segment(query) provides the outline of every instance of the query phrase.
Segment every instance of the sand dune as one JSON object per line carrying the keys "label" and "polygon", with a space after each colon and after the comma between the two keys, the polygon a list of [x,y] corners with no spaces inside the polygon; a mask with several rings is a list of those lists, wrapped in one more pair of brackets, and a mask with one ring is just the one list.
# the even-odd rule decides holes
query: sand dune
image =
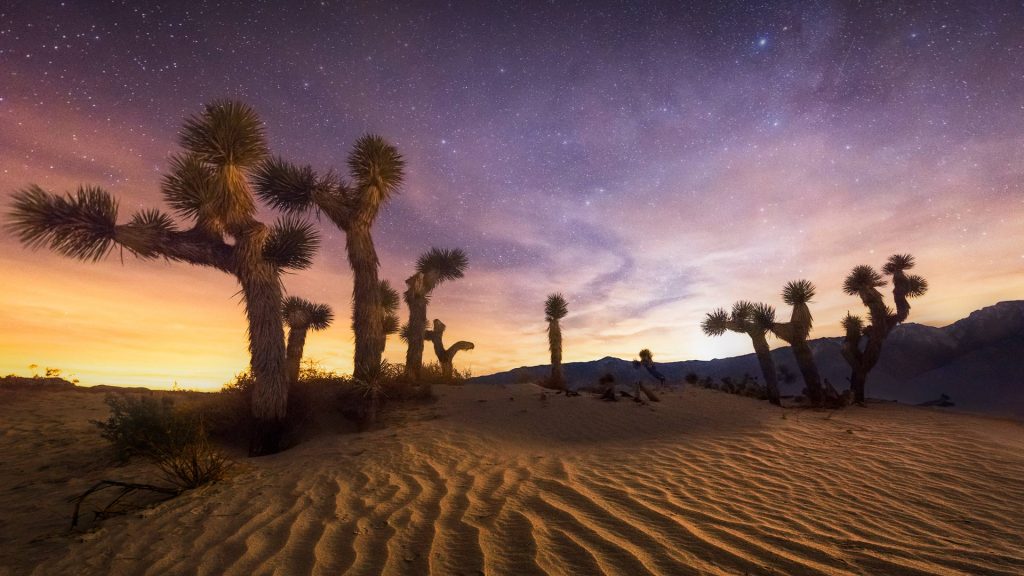
{"label": "sand dune", "polygon": [[[34,536],[17,527],[18,514],[0,523],[0,561],[11,574],[225,574],[229,575],[422,574],[1024,574],[1024,428],[1018,423],[895,405],[875,405],[833,413],[775,409],[761,402],[698,389],[666,393],[662,403],[644,406],[541,394],[535,386],[440,388],[440,402],[398,415],[387,429],[364,434],[320,437],[280,455],[243,462],[231,480],[184,496],[135,515],[108,520],[83,538],[57,536],[70,511],[51,497],[38,510]],[[90,430],[68,427],[67,400],[40,402],[40,398],[88,398],[76,408],[103,411],[100,395],[58,393],[12,398],[0,406],[0,417],[13,423],[2,436],[5,511],[20,499],[43,497],[29,488],[11,489],[10,461],[26,468],[25,452],[49,450],[44,440],[62,434],[89,438]],[[70,492],[99,478],[86,467],[74,481],[51,480],[54,492]]]}

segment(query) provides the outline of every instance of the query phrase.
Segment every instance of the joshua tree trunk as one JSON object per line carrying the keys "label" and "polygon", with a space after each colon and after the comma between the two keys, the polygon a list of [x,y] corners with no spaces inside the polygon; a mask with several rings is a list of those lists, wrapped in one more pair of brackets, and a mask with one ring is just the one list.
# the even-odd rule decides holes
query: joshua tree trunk
{"label": "joshua tree trunk", "polygon": [[865,401],[865,388],[867,373],[861,366],[854,366],[850,378],[850,386],[853,393],[853,401],[859,404],[863,404]]}
{"label": "joshua tree trunk", "polygon": [[263,260],[261,253],[268,234],[267,227],[257,222],[251,222],[236,231],[236,275],[241,285],[249,327],[248,334],[251,368],[256,384],[252,394],[253,434],[250,445],[250,455],[272,454],[281,450],[281,438],[284,433],[288,391],[283,328],[280,313],[283,295],[278,271]]}
{"label": "joshua tree trunk", "polygon": [[443,344],[443,335],[445,327],[439,321],[435,321],[434,330],[426,331],[424,335],[429,336],[434,348],[435,354],[442,369],[442,376],[446,379],[450,378],[452,371],[452,363]]}
{"label": "joshua tree trunk", "polygon": [[432,341],[435,352],[442,369],[442,375],[445,380],[451,380],[453,377],[453,364],[454,356],[460,351],[474,349],[474,343],[466,341],[458,341],[450,347],[446,349],[443,343],[443,337],[446,327],[440,320],[434,319],[433,330],[424,331],[425,339]]}
{"label": "joshua tree trunk", "polygon": [[287,379],[290,387],[298,382],[304,345],[308,330],[308,327],[291,327],[288,332],[287,341]]}
{"label": "joshua tree trunk", "polygon": [[405,298],[409,309],[409,317],[407,329],[407,338],[408,344],[405,369],[406,376],[417,381],[420,377],[424,347],[425,332],[427,328],[427,299],[425,295],[425,279],[423,273],[419,272],[406,280],[408,288],[405,294]]}
{"label": "joshua tree trunk", "polygon": [[823,398],[823,394],[820,376],[811,349],[806,340],[802,339],[798,339],[791,343],[791,347],[807,389],[809,399],[813,405],[821,405]]}
{"label": "joshua tree trunk", "polygon": [[549,343],[551,362],[551,385],[556,388],[564,390],[565,386],[561,362],[562,362],[562,337],[559,322],[557,320],[549,322]]}
{"label": "joshua tree trunk", "polygon": [[780,393],[775,365],[773,360],[767,340],[763,332],[750,333],[755,352],[765,381],[768,397],[770,403],[779,406],[781,405]]}
{"label": "joshua tree trunk", "polygon": [[253,437],[250,446],[250,455],[270,454],[280,451],[286,413],[288,391],[284,342],[284,332],[280,318],[280,308],[282,296],[281,284],[268,266],[260,265],[239,275],[249,324],[249,348],[251,356],[251,369],[257,384],[253,389],[252,410],[254,418]]}
{"label": "joshua tree trunk", "polygon": [[855,363],[851,363],[851,374],[850,381],[855,403],[864,404],[866,397],[865,390],[867,376],[877,363],[880,357],[882,346],[888,331],[884,328],[871,326],[868,330],[868,339],[864,349],[858,356]]}
{"label": "joshua tree trunk", "polygon": [[378,274],[379,263],[370,231],[372,218],[358,218],[346,232],[348,257],[354,273],[353,306],[353,321],[355,336],[354,375],[356,379],[365,381],[370,375],[372,370],[379,366],[384,349],[385,339],[382,318],[378,311],[380,307],[380,292]]}

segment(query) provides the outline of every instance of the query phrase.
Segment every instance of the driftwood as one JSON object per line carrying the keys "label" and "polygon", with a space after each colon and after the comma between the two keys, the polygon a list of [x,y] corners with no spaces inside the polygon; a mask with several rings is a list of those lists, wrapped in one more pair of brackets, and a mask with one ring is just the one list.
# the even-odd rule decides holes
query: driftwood
{"label": "driftwood", "polygon": [[100,510],[94,512],[95,518],[100,519],[122,513],[113,509],[124,497],[134,492],[145,491],[160,494],[164,496],[160,501],[168,500],[179,495],[183,490],[179,488],[171,488],[139,483],[134,483],[110,480],[102,480],[80,495],[69,499],[69,503],[74,501],[75,505],[71,523],[71,529],[76,528],[80,517],[80,509],[83,502],[91,495],[109,488],[119,488],[120,490],[116,497]]}

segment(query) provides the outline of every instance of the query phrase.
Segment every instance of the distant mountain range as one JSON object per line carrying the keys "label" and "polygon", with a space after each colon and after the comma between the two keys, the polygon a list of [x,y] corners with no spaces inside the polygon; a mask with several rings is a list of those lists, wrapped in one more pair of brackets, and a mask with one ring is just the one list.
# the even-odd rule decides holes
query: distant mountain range
{"label": "distant mountain range", "polygon": [[[949,394],[958,409],[978,411],[1024,418],[1024,301],[1006,301],[971,313],[968,317],[941,328],[909,323],[898,326],[887,340],[879,363],[869,375],[867,391],[869,397],[915,404],[936,399],[942,394]],[[699,360],[657,363],[657,368],[672,382],[680,382],[690,372],[719,379],[725,376],[741,378],[746,372],[761,379],[755,356],[751,353],[743,356],[705,361]],[[639,378],[649,382],[651,377],[635,370],[629,360],[607,357],[599,360],[564,364],[564,373],[573,387],[595,384],[604,373],[612,373],[618,382],[632,382]],[[822,375],[840,390],[847,388],[850,371],[840,352],[841,338],[818,338],[810,343]],[[516,368],[506,372],[473,378],[469,382],[485,384],[501,384],[539,380],[549,373],[549,365]],[[781,383],[783,394],[798,394],[803,385],[789,346],[772,351],[777,366],[787,365],[796,376],[794,384]]]}

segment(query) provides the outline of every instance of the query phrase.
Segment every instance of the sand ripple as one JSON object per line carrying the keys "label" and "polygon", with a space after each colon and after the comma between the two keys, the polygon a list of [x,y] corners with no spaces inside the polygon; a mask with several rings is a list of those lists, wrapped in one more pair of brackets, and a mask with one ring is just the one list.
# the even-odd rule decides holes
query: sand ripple
{"label": "sand ripple", "polygon": [[668,394],[660,405],[605,404],[588,398],[540,398],[532,387],[449,390],[439,403],[386,430],[361,435],[320,438],[285,454],[249,462],[234,480],[165,504],[140,516],[107,521],[101,536],[71,546],[65,555],[43,562],[34,574],[225,574],[229,575],[414,574],[922,574],[1024,574],[1024,434],[1019,424],[896,406],[875,406],[836,413],[781,411],[750,400],[699,390]]}

